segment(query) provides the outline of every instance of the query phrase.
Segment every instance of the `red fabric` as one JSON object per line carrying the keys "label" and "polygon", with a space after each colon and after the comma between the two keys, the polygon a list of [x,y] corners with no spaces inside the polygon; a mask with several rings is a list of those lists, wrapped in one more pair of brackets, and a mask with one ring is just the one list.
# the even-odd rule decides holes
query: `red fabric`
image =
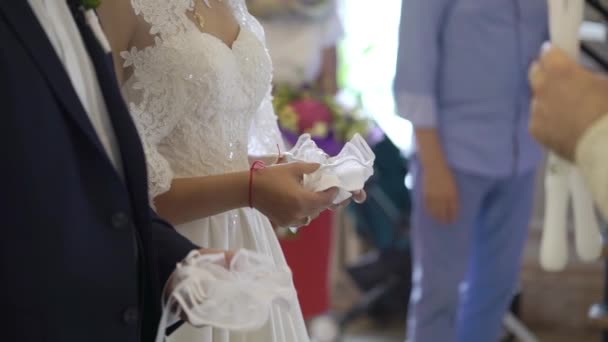
{"label": "red fabric", "polygon": [[331,254],[333,231],[333,212],[325,211],[308,226],[301,229],[296,237],[283,239],[280,242],[288,264],[292,269],[294,281],[304,318],[307,320],[328,312],[330,307],[330,277]]}

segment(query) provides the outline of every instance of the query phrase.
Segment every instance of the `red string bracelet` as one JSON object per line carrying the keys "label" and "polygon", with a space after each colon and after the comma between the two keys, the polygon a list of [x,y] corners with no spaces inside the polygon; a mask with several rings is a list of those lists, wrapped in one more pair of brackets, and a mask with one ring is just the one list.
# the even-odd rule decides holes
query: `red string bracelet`
{"label": "red string bracelet", "polygon": [[282,154],[281,149],[279,144],[276,144],[278,152],[278,157],[277,162],[281,161],[282,157],[283,157]]}
{"label": "red string bracelet", "polygon": [[258,170],[263,169],[267,166],[266,165],[263,161],[259,160],[255,160],[252,164],[250,169],[249,188],[249,207],[253,209],[253,176],[254,172]]}

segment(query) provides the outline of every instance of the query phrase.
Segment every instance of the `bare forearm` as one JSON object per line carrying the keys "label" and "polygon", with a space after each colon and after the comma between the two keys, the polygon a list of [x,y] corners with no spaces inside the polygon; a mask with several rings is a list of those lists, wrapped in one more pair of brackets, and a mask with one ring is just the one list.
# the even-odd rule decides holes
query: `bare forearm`
{"label": "bare forearm", "polygon": [[155,202],[158,211],[161,216],[175,225],[184,223],[221,213],[233,209],[248,206],[249,172],[238,172],[213,176],[173,179],[170,191],[156,197]]}
{"label": "bare forearm", "polygon": [[438,168],[443,168],[447,167],[447,163],[441,141],[436,129],[432,128],[417,128],[415,131],[416,139],[418,147],[418,156],[424,169],[431,170]]}

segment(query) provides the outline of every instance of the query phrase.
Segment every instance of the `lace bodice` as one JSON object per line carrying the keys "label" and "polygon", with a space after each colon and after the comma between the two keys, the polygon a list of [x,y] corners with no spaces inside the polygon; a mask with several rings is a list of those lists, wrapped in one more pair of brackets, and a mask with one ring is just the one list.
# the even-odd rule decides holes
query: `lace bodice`
{"label": "lace bodice", "polygon": [[217,37],[200,31],[187,15],[194,5],[193,0],[131,0],[136,14],[144,18],[151,28],[150,32],[155,38],[155,45],[142,49],[133,48],[121,54],[125,61],[124,66],[133,69],[133,75],[123,86],[123,93],[130,105],[130,109],[143,141],[148,164],[151,198],[169,190],[172,178],[202,176],[248,169],[248,149],[259,154],[275,149],[280,139],[270,97],[272,66],[265,46],[263,30],[257,21],[248,13],[243,0],[228,0],[240,25],[240,31],[231,48]]}

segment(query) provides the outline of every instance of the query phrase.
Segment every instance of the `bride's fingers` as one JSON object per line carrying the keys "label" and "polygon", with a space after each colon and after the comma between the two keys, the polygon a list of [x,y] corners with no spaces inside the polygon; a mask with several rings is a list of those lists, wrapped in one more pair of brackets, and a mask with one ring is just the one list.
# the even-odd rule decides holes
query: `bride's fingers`
{"label": "bride's fingers", "polygon": [[331,206],[328,208],[330,211],[335,211],[346,207],[353,201],[350,199],[348,199],[338,204],[335,204]]}
{"label": "bride's fingers", "polygon": [[226,251],[225,254],[225,259],[227,267],[230,268],[231,263],[233,259],[236,254],[236,252],[234,251]]}
{"label": "bride's fingers", "polygon": [[352,197],[336,205],[333,205],[328,208],[329,210],[333,211],[346,207],[353,201],[356,203],[360,204],[364,202],[367,198],[366,192],[363,190],[358,190],[360,191],[356,191],[352,192]]}
{"label": "bride's fingers", "polygon": [[276,164],[281,164],[286,163],[287,159],[288,158],[284,155],[280,155],[277,160]]}
{"label": "bride's fingers", "polygon": [[360,204],[366,201],[367,197],[366,191],[364,190],[361,190],[353,192],[353,199],[356,203]]}
{"label": "bride's fingers", "polygon": [[300,178],[303,178],[304,174],[309,174],[314,172],[320,168],[320,164],[316,163],[311,163],[298,162],[290,164],[290,167],[294,174]]}
{"label": "bride's fingers", "polygon": [[307,226],[313,221],[317,218],[318,218],[321,213],[321,211],[318,211],[313,214],[304,218],[301,220],[295,225],[293,226],[298,228]]}
{"label": "bride's fingers", "polygon": [[338,194],[339,190],[336,188],[331,188],[321,192],[309,192],[305,195],[308,202],[308,205],[304,208],[306,208],[308,212],[320,212],[333,205],[334,200]]}

